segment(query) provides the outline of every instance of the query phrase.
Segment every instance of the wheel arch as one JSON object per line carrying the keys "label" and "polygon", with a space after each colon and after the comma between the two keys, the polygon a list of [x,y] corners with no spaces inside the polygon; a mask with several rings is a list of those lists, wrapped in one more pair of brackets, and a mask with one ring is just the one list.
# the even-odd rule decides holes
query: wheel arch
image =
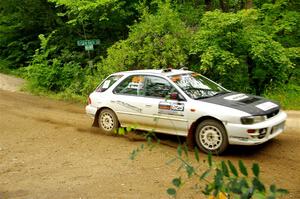
{"label": "wheel arch", "polygon": [[103,109],[108,109],[112,111],[116,116],[117,118],[117,116],[115,112],[115,111],[110,108],[106,106],[99,108],[96,112],[94,117],[94,121],[92,125],[94,127],[99,127],[98,118],[98,117],[100,113]]}
{"label": "wheel arch", "polygon": [[195,146],[195,140],[194,138],[197,127],[200,123],[206,120],[210,120],[208,119],[214,120],[220,123],[224,128],[226,132],[227,135],[227,133],[226,129],[222,121],[214,117],[210,116],[202,116],[192,123],[189,129],[187,138],[187,142],[188,146],[194,148]]}

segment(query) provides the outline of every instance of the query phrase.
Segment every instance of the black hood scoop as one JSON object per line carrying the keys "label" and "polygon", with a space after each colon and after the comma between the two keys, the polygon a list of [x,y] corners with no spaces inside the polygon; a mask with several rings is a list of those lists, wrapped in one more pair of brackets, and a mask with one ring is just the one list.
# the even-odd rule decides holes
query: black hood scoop
{"label": "black hood scoop", "polygon": [[251,104],[260,100],[262,99],[255,96],[249,96],[248,98],[238,101],[246,104]]}

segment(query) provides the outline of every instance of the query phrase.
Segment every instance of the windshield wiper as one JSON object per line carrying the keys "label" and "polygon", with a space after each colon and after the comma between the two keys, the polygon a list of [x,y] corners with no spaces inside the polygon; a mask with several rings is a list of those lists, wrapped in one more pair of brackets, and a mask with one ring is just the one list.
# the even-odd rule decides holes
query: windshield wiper
{"label": "windshield wiper", "polygon": [[208,98],[213,96],[201,96],[193,99],[197,100],[202,99]]}
{"label": "windshield wiper", "polygon": [[219,92],[213,95],[207,96],[201,96],[193,99],[195,99],[196,100],[208,98],[220,95],[223,95],[231,92],[227,91],[222,91],[220,92]]}

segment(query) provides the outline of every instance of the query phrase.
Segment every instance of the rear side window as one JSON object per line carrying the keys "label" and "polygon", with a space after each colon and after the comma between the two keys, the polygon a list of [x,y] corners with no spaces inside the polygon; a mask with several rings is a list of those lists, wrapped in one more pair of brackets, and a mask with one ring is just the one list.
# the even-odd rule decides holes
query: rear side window
{"label": "rear side window", "polygon": [[107,90],[109,88],[117,81],[123,76],[121,75],[114,75],[112,76],[111,76],[106,79],[96,88],[96,92],[103,92]]}
{"label": "rear side window", "polygon": [[121,83],[118,85],[114,91],[114,93],[121,94],[131,95],[138,96],[142,96],[144,95],[144,91],[145,77],[140,75],[133,75],[135,76],[131,76],[126,79]]}
{"label": "rear side window", "polygon": [[146,76],[142,75],[134,75],[128,77],[115,88],[114,93],[119,94],[137,96],[142,96],[154,98],[166,98],[170,97],[171,93],[175,92],[176,90],[166,79],[159,77],[147,75]]}

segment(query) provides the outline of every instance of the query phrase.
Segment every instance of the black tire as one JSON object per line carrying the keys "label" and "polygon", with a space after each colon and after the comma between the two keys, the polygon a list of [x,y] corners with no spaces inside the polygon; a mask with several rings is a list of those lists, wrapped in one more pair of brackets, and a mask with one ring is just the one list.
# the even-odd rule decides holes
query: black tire
{"label": "black tire", "polygon": [[119,127],[119,123],[118,119],[116,115],[112,110],[108,109],[103,109],[99,114],[97,120],[98,118],[98,124],[101,131],[108,134],[112,134],[116,132],[116,131]]}
{"label": "black tire", "polygon": [[211,119],[208,119],[203,121],[197,126],[195,134],[195,140],[197,144],[197,145],[200,149],[201,150],[206,153],[210,153],[219,155],[223,153],[229,145],[228,141],[228,137],[225,129],[223,125],[219,122],[215,120]]}

